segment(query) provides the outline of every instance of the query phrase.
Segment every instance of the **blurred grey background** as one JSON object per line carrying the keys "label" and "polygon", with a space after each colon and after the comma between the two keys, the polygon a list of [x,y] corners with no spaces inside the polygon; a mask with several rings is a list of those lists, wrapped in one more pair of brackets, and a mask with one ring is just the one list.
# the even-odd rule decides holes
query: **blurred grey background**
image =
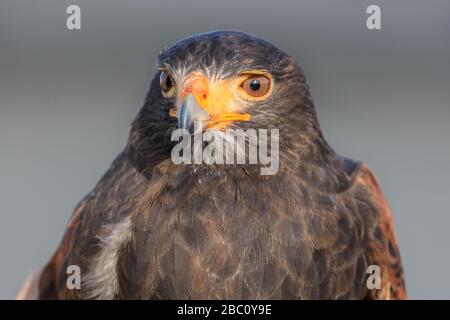
{"label": "blurred grey background", "polygon": [[[412,1],[322,1],[317,0],[299,1],[207,1],[114,1],[0,0],[0,295],[2,299],[13,298],[28,273],[47,261],[60,241],[73,207],[93,187],[126,142],[130,123],[143,102],[158,53],[162,48],[190,34],[218,29],[236,29],[256,34],[274,43],[299,59],[309,82],[325,135],[338,153],[368,162],[377,174],[395,215],[410,299],[450,298],[450,215],[448,202],[450,195],[450,0]],[[66,8],[70,3],[81,6],[82,30],[66,30]],[[366,9],[370,3],[380,5],[382,31],[369,31],[366,27]]]}

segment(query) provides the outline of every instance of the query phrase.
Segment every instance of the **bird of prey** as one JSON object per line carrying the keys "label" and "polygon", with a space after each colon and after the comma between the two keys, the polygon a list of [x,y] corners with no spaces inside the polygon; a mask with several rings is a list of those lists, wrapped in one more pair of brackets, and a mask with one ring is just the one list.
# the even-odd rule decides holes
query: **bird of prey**
{"label": "bird of prey", "polygon": [[[301,68],[294,58],[270,43],[255,36],[236,31],[216,31],[187,37],[161,52],[157,60],[158,67],[143,105],[133,123],[127,145],[95,187],[75,208],[61,243],[47,265],[35,275],[21,296],[28,297],[32,291],[40,299],[406,299],[402,268],[392,214],[373,172],[365,164],[337,155],[326,141],[319,126],[314,105]],[[194,120],[204,124],[203,130],[222,132],[229,129],[279,129],[279,170],[271,175],[260,174],[261,164],[175,164],[170,154],[175,144],[171,136],[175,129],[184,128],[191,134]],[[81,288],[71,288],[67,286],[68,266],[78,266],[81,273]],[[373,265],[380,270],[374,286],[367,285]]]}

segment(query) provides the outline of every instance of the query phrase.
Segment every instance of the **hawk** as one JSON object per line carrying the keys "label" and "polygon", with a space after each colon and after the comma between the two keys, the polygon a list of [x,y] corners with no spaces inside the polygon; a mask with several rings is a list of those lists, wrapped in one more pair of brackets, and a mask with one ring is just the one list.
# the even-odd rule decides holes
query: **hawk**
{"label": "hawk", "polygon": [[[337,155],[326,141],[320,129],[314,105],[301,68],[294,58],[265,40],[238,31],[217,31],[189,36],[161,52],[158,58],[158,69],[152,81],[144,104],[133,123],[127,145],[95,187],[75,208],[61,243],[47,265],[30,280],[20,297],[47,299],[406,299],[402,268],[392,214],[375,176],[366,164]],[[204,124],[203,130],[222,133],[229,129],[277,129],[279,133],[279,170],[273,175],[261,175],[260,164],[175,164],[171,156],[174,130],[185,129],[191,135],[194,121]],[[81,272],[81,289],[68,289],[68,266],[78,266]],[[368,269],[372,266],[379,268],[378,286],[368,286]]]}

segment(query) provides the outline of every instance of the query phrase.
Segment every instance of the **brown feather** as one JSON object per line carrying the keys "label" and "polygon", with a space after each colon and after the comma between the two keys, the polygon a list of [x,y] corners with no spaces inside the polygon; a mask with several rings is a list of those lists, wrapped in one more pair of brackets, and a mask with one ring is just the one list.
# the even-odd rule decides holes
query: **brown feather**
{"label": "brown feather", "polygon": [[[378,225],[376,231],[376,236],[381,242],[375,243],[371,250],[372,254],[369,258],[373,264],[379,265],[384,273],[388,274],[382,278],[382,288],[381,292],[376,293],[375,297],[379,299],[405,299],[407,298],[402,265],[400,257],[393,216],[389,207],[386,199],[374,174],[365,164],[360,170],[358,175],[357,182],[365,186],[370,190],[374,201],[378,206],[379,213],[378,220]],[[374,298],[373,292],[367,292],[367,298]]]}

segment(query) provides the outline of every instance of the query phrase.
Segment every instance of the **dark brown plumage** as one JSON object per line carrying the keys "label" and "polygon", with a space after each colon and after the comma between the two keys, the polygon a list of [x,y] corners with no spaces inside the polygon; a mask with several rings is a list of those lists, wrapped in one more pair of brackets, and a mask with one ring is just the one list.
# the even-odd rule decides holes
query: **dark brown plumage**
{"label": "dark brown plumage", "polygon": [[[161,53],[158,62],[161,69],[152,82],[144,105],[133,124],[128,145],[95,188],[76,208],[60,247],[39,276],[39,299],[93,298],[160,299],[390,299],[405,298],[402,269],[391,212],[373,174],[366,165],[338,156],[328,145],[322,136],[311,97],[302,72],[294,59],[268,42],[240,32],[214,32],[186,38]],[[218,78],[227,81],[247,70],[263,71],[273,79],[273,90],[267,99],[242,103],[251,120],[227,124],[239,128],[278,128],[280,132],[280,170],[272,176],[259,175],[259,165],[174,165],[169,156],[174,143],[169,140],[178,122],[169,113],[176,100],[161,94],[160,72],[179,72],[181,78],[198,72],[208,79]],[[67,265],[80,265],[83,276],[82,290],[67,290]],[[366,289],[367,265],[380,265],[382,278],[382,290]]]}

